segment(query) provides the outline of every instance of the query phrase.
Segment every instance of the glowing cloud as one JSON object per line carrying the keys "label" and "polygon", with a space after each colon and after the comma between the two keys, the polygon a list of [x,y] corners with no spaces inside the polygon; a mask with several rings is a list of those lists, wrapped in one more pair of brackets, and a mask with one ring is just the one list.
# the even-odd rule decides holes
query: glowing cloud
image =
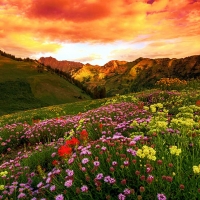
{"label": "glowing cloud", "polygon": [[[200,43],[200,2],[193,0],[109,0],[56,0],[42,0],[38,1],[34,0],[0,0],[0,34],[1,50],[3,50],[21,57],[33,57],[37,58],[41,55],[50,55],[59,59],[72,60],[102,64],[111,59],[118,59],[122,58],[132,60],[138,57],[149,57],[154,58],[159,56],[164,57],[189,56],[200,52],[200,48],[198,44]],[[63,49],[70,45],[74,48],[67,53],[63,53]],[[129,52],[128,55],[122,52]]]}

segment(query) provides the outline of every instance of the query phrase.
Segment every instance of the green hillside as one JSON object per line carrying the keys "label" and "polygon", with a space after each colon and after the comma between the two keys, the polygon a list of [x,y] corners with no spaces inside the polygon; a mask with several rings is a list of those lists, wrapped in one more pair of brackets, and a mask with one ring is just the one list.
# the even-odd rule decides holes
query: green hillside
{"label": "green hillside", "polygon": [[120,199],[123,194],[126,200],[138,199],[147,200],[152,199],[173,200],[188,199],[195,200],[200,199],[200,108],[200,90],[196,88],[200,83],[191,89],[178,90],[148,90],[136,93],[131,93],[127,95],[118,95],[114,97],[95,100],[91,100],[46,107],[0,116],[0,150],[1,154],[0,161],[0,199],[28,199],[69,200],[74,199],[89,200]]}
{"label": "green hillside", "polygon": [[47,71],[47,70],[38,71],[38,63],[32,61],[26,62],[13,60],[4,56],[0,56],[0,115],[1,115],[18,111],[25,110],[58,104],[74,102],[84,100],[91,99],[88,95],[84,94],[82,90],[55,74]]}

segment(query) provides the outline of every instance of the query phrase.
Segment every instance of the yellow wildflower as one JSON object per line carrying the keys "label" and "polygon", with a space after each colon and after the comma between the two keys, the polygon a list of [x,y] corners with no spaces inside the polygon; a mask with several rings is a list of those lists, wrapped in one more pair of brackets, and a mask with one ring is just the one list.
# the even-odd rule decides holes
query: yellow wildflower
{"label": "yellow wildflower", "polygon": [[146,156],[147,155],[149,154],[149,150],[148,149],[144,149],[143,152]]}
{"label": "yellow wildflower", "polygon": [[181,149],[177,149],[176,153],[174,153],[178,156],[181,152]]}
{"label": "yellow wildflower", "polygon": [[195,174],[199,174],[200,172],[200,165],[196,166],[193,166],[193,171]]}
{"label": "yellow wildflower", "polygon": [[6,176],[8,173],[7,171],[2,171],[4,172],[0,172],[0,177]]}
{"label": "yellow wildflower", "polygon": [[4,188],[4,185],[0,185],[0,190],[4,190],[5,186]]}
{"label": "yellow wildflower", "polygon": [[177,155],[177,156],[181,153],[181,149],[178,149],[177,146],[172,146],[168,149],[170,149],[170,153],[173,155]]}
{"label": "yellow wildflower", "polygon": [[154,149],[145,145],[141,148],[143,149],[138,149],[136,155],[141,158],[145,158],[145,157],[149,159],[150,160],[154,160],[155,162],[156,158],[156,155],[155,157],[156,151]]}
{"label": "yellow wildflower", "polygon": [[156,111],[156,107],[153,105],[151,105],[150,108],[152,113],[155,113]]}

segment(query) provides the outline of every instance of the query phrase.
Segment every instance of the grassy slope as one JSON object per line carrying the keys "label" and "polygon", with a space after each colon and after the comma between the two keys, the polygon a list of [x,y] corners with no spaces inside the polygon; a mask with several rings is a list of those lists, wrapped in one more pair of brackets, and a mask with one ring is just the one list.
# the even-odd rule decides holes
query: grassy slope
{"label": "grassy slope", "polygon": [[0,57],[0,115],[1,115],[18,111],[41,107],[51,105],[80,101],[79,96],[86,100],[91,98],[87,95],[83,94],[81,90],[58,76],[49,72],[38,73],[37,68],[37,64],[33,62],[29,62],[17,61],[1,56]]}
{"label": "grassy slope", "polygon": [[86,112],[86,111],[100,107],[103,103],[105,103],[107,99],[100,99],[96,100],[90,100],[77,102],[71,103],[62,104],[51,106],[40,108],[25,111],[21,111],[14,113],[9,114],[0,116],[0,127],[1,127],[6,124],[10,124],[20,122],[24,123],[25,121],[29,124],[32,124],[32,119],[38,119],[42,120],[49,119],[57,117],[59,117],[67,115],[75,115],[82,112]]}

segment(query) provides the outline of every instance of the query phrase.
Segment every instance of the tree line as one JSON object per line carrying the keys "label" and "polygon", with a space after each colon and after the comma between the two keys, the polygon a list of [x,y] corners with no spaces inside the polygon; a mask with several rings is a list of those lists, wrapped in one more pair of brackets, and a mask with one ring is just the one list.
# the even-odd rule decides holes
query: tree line
{"label": "tree line", "polygon": [[[71,83],[75,85],[81,89],[87,94],[93,98],[95,99],[104,98],[106,97],[106,90],[105,86],[95,86],[94,88],[90,89],[89,88],[87,85],[84,85],[84,82],[82,82],[74,78],[68,73],[58,69],[59,68],[51,68],[51,66],[44,66],[44,65],[40,63],[37,67],[38,71],[38,73],[43,73],[43,72],[46,67],[46,70],[52,73],[55,73],[61,77],[65,79]],[[11,54],[5,52],[1,50],[0,51],[0,55],[1,55],[8,58],[13,59],[11,60],[21,61],[30,62],[35,60],[28,58],[21,59],[23,58],[18,58]]]}
{"label": "tree line", "polygon": [[[48,72],[55,73],[59,76],[63,78],[71,83],[75,85],[81,89],[87,94],[92,97],[92,98],[97,99],[105,98],[106,96],[106,90],[105,86],[95,86],[95,87],[90,89],[87,85],[80,81],[76,79],[69,73],[63,71],[57,68],[52,68],[50,65],[45,66]],[[41,66],[38,66],[39,69],[41,69]],[[44,66],[43,63],[42,65]]]}
{"label": "tree line", "polygon": [[16,57],[13,55],[5,52],[1,50],[0,51],[0,55],[4,56],[5,57],[9,58],[13,60],[19,61],[23,61],[27,62],[34,61],[33,59],[28,58],[28,57],[23,59],[21,58]]}

